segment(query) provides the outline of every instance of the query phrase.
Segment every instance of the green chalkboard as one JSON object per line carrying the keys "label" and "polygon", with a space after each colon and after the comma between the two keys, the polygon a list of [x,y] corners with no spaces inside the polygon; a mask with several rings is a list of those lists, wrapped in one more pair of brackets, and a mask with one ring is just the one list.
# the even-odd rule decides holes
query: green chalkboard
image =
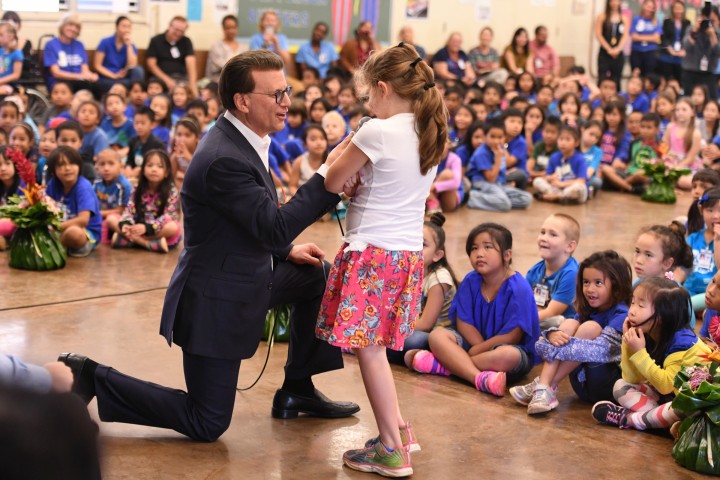
{"label": "green chalkboard", "polygon": [[313,26],[317,21],[325,21],[330,27],[330,33],[327,38],[337,44],[342,44],[347,38],[351,38],[356,27],[363,20],[371,20],[375,26],[375,36],[381,42],[390,42],[390,34],[391,2],[386,0],[240,0],[238,11],[239,31],[241,38],[248,38],[259,32],[258,21],[263,12],[270,9],[277,12],[282,26],[281,30],[288,38],[291,45],[303,44],[310,39]]}

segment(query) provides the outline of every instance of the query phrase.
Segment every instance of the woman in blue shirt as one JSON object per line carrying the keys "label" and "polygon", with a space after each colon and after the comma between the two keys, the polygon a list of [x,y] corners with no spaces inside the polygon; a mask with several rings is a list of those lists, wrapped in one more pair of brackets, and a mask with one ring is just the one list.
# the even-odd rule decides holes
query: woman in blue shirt
{"label": "woman in blue shirt", "polygon": [[657,61],[657,53],[661,39],[662,29],[655,15],[657,6],[655,0],[644,0],[642,4],[640,14],[633,18],[630,30],[630,35],[632,42],[631,58],[630,58],[633,75],[645,76],[646,74],[654,72]]}

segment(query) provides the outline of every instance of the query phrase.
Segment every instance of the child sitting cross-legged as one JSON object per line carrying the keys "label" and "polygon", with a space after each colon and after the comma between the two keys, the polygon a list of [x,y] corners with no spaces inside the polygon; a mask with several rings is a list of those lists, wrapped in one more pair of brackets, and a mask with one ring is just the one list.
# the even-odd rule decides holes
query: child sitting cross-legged
{"label": "child sitting cross-legged", "polygon": [[540,375],[527,385],[510,388],[510,393],[517,402],[528,407],[527,411],[530,415],[549,412],[558,406],[557,393],[559,383],[569,375],[573,389],[581,399],[591,402],[612,398],[612,385],[621,376],[617,364],[620,357],[620,344],[623,322],[626,317],[631,294],[631,268],[626,260],[613,251],[594,253],[580,264],[577,286],[577,313],[574,319],[567,319],[559,326],[543,332],[543,336],[535,345],[537,352],[545,361]]}
{"label": "child sitting cross-legged", "polygon": [[453,374],[471,383],[477,390],[503,397],[506,382],[520,379],[530,371],[538,359],[533,345],[539,336],[539,322],[531,288],[525,279],[512,269],[512,234],[503,226],[492,223],[484,223],[471,230],[465,247],[473,269],[462,281],[451,306],[449,316],[453,323],[453,328],[434,329],[429,336],[430,351],[420,350],[411,358],[406,358],[417,372],[444,375]]}
{"label": "child sitting cross-legged", "polygon": [[558,137],[558,152],[551,157],[545,176],[536,178],[533,182],[533,186],[537,189],[536,198],[543,201],[578,204],[586,202],[588,198],[587,177],[587,165],[584,157],[577,149],[580,143],[580,135],[576,128],[568,126],[563,126]]}

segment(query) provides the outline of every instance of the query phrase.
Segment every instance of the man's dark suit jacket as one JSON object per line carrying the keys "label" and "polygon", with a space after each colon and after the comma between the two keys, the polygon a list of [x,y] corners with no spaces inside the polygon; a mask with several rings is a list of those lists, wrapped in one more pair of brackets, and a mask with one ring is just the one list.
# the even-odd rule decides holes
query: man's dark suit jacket
{"label": "man's dark suit jacket", "polygon": [[273,273],[271,262],[284,261],[290,251],[293,239],[339,201],[339,196],[326,192],[323,177],[316,174],[280,209],[273,183],[259,156],[250,144],[230,121],[222,116],[200,143],[185,176],[181,195],[184,220],[185,244],[167,291],[162,314],[160,332],[169,343],[173,342],[189,353],[213,358],[232,359],[250,358],[258,347],[269,303]]}

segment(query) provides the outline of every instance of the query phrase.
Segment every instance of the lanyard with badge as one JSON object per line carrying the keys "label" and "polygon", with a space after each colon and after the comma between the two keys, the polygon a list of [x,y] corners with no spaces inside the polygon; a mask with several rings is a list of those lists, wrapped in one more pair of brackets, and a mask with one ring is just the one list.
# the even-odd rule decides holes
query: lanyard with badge
{"label": "lanyard with badge", "polygon": [[545,308],[549,302],[550,298],[550,293],[549,286],[545,284],[548,278],[544,277],[542,282],[534,285],[533,288],[534,299],[537,306],[540,307]]}
{"label": "lanyard with badge", "polygon": [[705,248],[701,249],[699,253],[696,270],[700,274],[712,272],[714,265],[714,253],[709,247],[709,245],[706,245]]}

